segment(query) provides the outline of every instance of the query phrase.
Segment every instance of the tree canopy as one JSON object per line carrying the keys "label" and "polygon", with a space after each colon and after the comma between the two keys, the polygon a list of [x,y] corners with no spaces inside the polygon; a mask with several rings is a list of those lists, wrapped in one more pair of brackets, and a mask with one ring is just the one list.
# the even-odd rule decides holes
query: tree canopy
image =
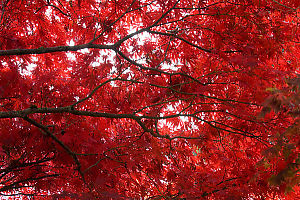
{"label": "tree canopy", "polygon": [[0,171],[0,194],[5,198],[14,197],[45,199],[293,199],[299,198],[300,133],[299,116],[300,109],[299,42],[299,0],[126,0],[32,0],[24,1],[2,0],[0,7]]}

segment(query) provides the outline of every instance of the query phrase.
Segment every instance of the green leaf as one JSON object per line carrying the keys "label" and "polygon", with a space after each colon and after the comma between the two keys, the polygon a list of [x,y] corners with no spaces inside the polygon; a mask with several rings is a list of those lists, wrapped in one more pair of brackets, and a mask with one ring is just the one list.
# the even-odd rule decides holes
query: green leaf
{"label": "green leaf", "polygon": [[279,90],[277,88],[273,88],[269,87],[271,88],[266,88],[266,91],[271,92],[275,92]]}

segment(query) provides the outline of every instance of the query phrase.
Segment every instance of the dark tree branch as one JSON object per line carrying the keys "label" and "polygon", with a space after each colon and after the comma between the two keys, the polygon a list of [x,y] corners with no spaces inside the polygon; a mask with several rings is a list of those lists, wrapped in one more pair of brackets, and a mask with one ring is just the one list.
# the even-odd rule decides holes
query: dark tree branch
{"label": "dark tree branch", "polygon": [[44,132],[66,151],[73,159],[77,167],[77,170],[80,175],[82,180],[87,187],[88,187],[91,192],[92,190],[92,189],[88,183],[86,181],[83,173],[81,169],[81,165],[78,158],[76,153],[75,153],[67,146],[54,135],[48,130],[48,128],[32,119],[27,117],[28,116],[24,116],[23,119],[33,125],[39,128]]}
{"label": "dark tree branch", "polygon": [[107,45],[89,44],[83,44],[81,45],[69,46],[65,46],[47,47],[42,47],[34,49],[18,49],[4,50],[0,50],[0,56],[19,55],[37,54],[41,54],[57,52],[58,52],[76,51],[87,48],[94,49],[114,49],[114,45]]}

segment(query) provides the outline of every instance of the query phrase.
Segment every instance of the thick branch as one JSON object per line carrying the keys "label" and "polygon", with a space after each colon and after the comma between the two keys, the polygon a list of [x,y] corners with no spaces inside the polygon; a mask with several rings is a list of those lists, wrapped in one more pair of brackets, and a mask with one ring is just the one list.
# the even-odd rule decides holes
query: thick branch
{"label": "thick branch", "polygon": [[29,108],[24,110],[14,111],[4,112],[0,112],[0,118],[13,118],[20,117],[22,118],[26,116],[27,115],[37,113],[70,113],[76,115],[88,116],[95,117],[117,118],[136,118],[136,116],[132,114],[121,114],[105,113],[97,112],[85,111],[81,111],[72,109],[72,107],[61,107],[57,108]]}
{"label": "thick branch", "polygon": [[64,46],[48,47],[46,48],[42,47],[34,49],[18,49],[4,50],[0,50],[0,56],[18,55],[35,54],[41,54],[57,52],[58,52],[76,51],[87,48],[96,49],[114,49],[114,45],[107,45],[89,44],[81,44],[83,45],[68,46]]}

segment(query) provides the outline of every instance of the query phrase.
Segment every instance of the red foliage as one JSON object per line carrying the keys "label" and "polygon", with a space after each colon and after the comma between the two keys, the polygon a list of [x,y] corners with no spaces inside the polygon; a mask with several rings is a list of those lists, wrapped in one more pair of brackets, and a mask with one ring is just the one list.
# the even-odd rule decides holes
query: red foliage
{"label": "red foliage", "polygon": [[299,38],[299,1],[238,0],[234,1],[155,0],[151,1],[129,0],[100,1],[94,0],[81,1],[47,0],[17,1],[3,0],[0,6],[0,155],[0,194],[4,196],[28,198],[33,195],[38,199],[285,199],[295,199],[300,196],[299,183],[300,148],[299,125]]}

